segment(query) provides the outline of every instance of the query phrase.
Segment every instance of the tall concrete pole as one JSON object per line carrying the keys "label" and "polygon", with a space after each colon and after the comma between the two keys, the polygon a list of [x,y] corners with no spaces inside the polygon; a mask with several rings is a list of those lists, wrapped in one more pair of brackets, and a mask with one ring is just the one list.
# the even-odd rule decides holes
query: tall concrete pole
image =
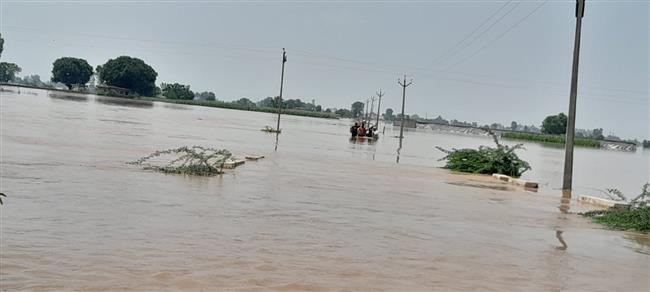
{"label": "tall concrete pole", "polygon": [[283,86],[284,72],[285,68],[285,64],[287,60],[286,53],[285,49],[283,47],[282,62],[282,71],[281,75],[280,94],[278,100],[278,110],[277,125],[276,130],[278,134],[280,131],[280,120],[282,108],[282,104]]}
{"label": "tall concrete pole", "polygon": [[406,75],[404,75],[404,80],[399,80],[398,78],[398,84],[403,87],[403,96],[401,113],[400,130],[400,137],[399,135],[400,141],[400,148],[401,146],[401,141],[403,138],[403,133],[405,117],[405,97],[406,87],[407,87],[412,84],[412,78],[407,84],[406,81]]}
{"label": "tall concrete pole", "polygon": [[365,104],[364,111],[364,117],[362,122],[365,123],[368,119],[368,105],[370,100],[368,99],[367,99]]}
{"label": "tall concrete pole", "polygon": [[368,126],[370,126],[370,122],[372,118],[372,116],[374,109],[374,102],[376,98],[377,97],[373,96],[371,98],[370,96],[371,103],[370,112],[367,123],[368,123]]}
{"label": "tall concrete pole", "polygon": [[376,122],[376,126],[378,129],[379,121],[379,117],[381,113],[380,110],[381,110],[380,105],[381,107],[381,101],[382,95],[383,97],[385,93],[380,89],[376,94],[378,97],[378,106]]}
{"label": "tall concrete pole", "polygon": [[574,151],[575,126],[578,74],[580,46],[581,26],[582,18],[584,14],[584,10],[585,0],[576,0],[576,24],[574,45],[573,60],[571,83],[569,109],[565,143],[565,156],[564,167],[563,190],[572,190],[573,155]]}

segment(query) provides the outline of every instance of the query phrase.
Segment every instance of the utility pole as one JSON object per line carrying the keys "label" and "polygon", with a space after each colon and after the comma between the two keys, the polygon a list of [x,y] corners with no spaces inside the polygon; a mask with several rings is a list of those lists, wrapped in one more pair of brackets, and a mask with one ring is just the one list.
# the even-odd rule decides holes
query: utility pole
{"label": "utility pole", "polygon": [[400,134],[399,139],[400,137],[400,143],[403,138],[403,133],[405,117],[405,111],[404,113],[405,107],[405,97],[406,87],[410,86],[412,83],[412,78],[407,84],[406,81],[406,75],[404,75],[404,79],[402,80],[398,80],[398,84],[403,87],[403,91],[402,108],[401,113],[400,130]]}
{"label": "utility pole", "polygon": [[282,108],[283,83],[284,75],[285,64],[287,60],[287,56],[286,53],[285,48],[283,48],[282,61],[282,71],[281,75],[280,94],[278,100],[278,112],[277,125],[276,129],[277,133],[280,133],[280,120]]}
{"label": "utility pole", "polygon": [[570,99],[567,128],[566,130],[565,149],[564,174],[563,181],[563,190],[572,190],[573,155],[574,149],[575,126],[576,114],[577,87],[578,79],[578,71],[580,47],[581,28],[582,18],[584,16],[585,0],[576,0],[576,25],[574,45],[573,60],[570,95]]}
{"label": "utility pole", "polygon": [[370,125],[370,121],[372,120],[372,116],[374,109],[374,102],[376,98],[377,97],[374,96],[370,97],[371,103],[371,104],[369,117],[367,122],[368,124],[368,128]]}
{"label": "utility pole", "polygon": [[365,105],[364,110],[365,108],[364,118],[362,122],[365,123],[368,119],[368,109],[369,99],[367,99]]}
{"label": "utility pole", "polygon": [[383,97],[385,93],[380,89],[376,94],[378,97],[378,110],[377,112],[376,125],[375,125],[378,129],[379,121],[380,111],[381,101],[382,95]]}

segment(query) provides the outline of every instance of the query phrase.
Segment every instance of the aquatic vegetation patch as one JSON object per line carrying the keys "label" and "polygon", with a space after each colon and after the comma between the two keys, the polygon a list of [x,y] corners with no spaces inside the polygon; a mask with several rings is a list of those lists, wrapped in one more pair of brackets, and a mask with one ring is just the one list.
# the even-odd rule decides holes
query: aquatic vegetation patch
{"label": "aquatic vegetation patch", "polygon": [[[541,142],[554,143],[561,144],[565,144],[565,135],[536,134],[524,133],[510,132],[506,132],[501,134],[501,138],[520,140],[536,141]],[[573,143],[577,146],[596,148],[600,148],[601,146],[600,141],[594,139],[576,138]]]}
{"label": "aquatic vegetation patch", "polygon": [[642,188],[642,192],[634,198],[630,200],[621,192],[616,189],[606,189],[610,198],[620,201],[626,202],[630,205],[626,207],[611,208],[606,210],[598,210],[581,213],[581,215],[588,217],[599,223],[614,229],[629,230],[635,230],[645,232],[650,231],[650,206],[647,204],[650,203],[650,183],[646,183]]}
{"label": "aquatic vegetation patch", "polygon": [[[201,176],[211,176],[223,173],[224,163],[233,156],[229,151],[224,149],[206,148],[199,146],[193,146],[191,147],[185,146],[183,147],[158,151],[134,161],[128,163],[134,165],[143,165],[144,169],[157,171],[165,173]],[[155,164],[153,160],[157,158],[166,158],[168,162]]]}
{"label": "aquatic vegetation patch", "polygon": [[446,161],[445,168],[457,171],[473,173],[490,174],[497,173],[515,177],[519,177],[526,171],[531,169],[530,165],[525,161],[519,158],[514,150],[523,149],[523,145],[519,144],[512,146],[502,145],[499,141],[497,135],[491,130],[486,128],[485,131],[492,136],[497,147],[480,146],[478,149],[457,149],[447,150],[437,146],[437,149],[447,154],[447,155],[438,161]]}

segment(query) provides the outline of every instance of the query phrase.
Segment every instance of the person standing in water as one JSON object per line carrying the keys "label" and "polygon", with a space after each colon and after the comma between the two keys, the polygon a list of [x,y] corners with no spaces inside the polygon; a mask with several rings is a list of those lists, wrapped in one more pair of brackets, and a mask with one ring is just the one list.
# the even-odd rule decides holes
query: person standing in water
{"label": "person standing in water", "polygon": [[357,122],[356,121],[354,125],[350,127],[350,131],[352,138],[357,137],[358,131],[359,126]]}

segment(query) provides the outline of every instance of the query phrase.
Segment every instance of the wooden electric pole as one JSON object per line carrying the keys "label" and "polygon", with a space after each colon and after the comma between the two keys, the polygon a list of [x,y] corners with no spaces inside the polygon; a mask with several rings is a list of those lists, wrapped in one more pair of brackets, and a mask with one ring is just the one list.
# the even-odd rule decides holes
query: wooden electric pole
{"label": "wooden electric pole", "polygon": [[572,190],[573,155],[574,149],[575,128],[576,112],[577,89],[578,77],[578,71],[580,47],[581,27],[582,18],[584,15],[584,10],[585,0],[576,0],[576,23],[574,44],[573,59],[569,107],[567,127],[566,131],[565,148],[564,174],[563,181],[563,190]]}
{"label": "wooden electric pole", "polygon": [[276,129],[277,133],[280,133],[280,120],[282,108],[283,83],[284,75],[285,64],[287,60],[287,57],[285,49],[283,47],[282,62],[282,70],[281,77],[280,92],[278,100],[278,110],[277,125]]}
{"label": "wooden electric pole", "polygon": [[376,94],[378,97],[378,110],[377,112],[376,125],[375,125],[378,129],[379,121],[381,101],[382,95],[383,97],[385,93],[380,89]]}
{"label": "wooden electric pole", "polygon": [[404,79],[402,80],[398,80],[398,84],[403,87],[403,92],[402,107],[401,111],[400,130],[400,134],[399,139],[400,137],[400,143],[403,138],[403,133],[405,117],[405,96],[406,88],[412,84],[412,78],[407,84],[406,81],[406,75],[404,75]]}

